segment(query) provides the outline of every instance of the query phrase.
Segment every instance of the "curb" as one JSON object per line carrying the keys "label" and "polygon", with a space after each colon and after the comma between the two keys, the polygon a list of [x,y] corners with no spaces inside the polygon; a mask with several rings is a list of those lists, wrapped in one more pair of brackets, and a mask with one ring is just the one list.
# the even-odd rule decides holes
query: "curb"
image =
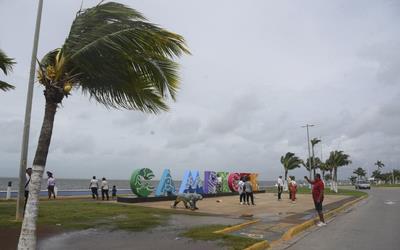
{"label": "curb", "polygon": [[263,250],[269,248],[270,246],[269,242],[265,240],[262,241],[257,243],[256,243],[244,249],[245,250]]}
{"label": "curb", "polygon": [[219,234],[228,233],[239,230],[249,225],[256,223],[260,221],[260,219],[256,219],[258,220],[254,220],[250,221],[240,224],[225,228],[221,230],[216,231],[213,233]]}
{"label": "curb", "polygon": [[[315,225],[315,223],[320,219],[317,217],[314,218],[309,220],[301,224],[295,226],[289,229],[281,238],[281,240],[285,240],[285,241],[289,240],[301,232]],[[323,216],[327,219],[328,219],[332,217],[337,214],[343,210],[368,197],[368,195],[364,195],[354,200],[344,204],[341,206],[328,212]]]}

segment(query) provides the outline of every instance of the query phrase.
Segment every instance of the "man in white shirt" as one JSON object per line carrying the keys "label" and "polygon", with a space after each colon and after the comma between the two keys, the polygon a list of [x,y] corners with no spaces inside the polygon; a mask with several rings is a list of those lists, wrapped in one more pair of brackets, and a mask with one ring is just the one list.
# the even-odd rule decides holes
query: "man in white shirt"
{"label": "man in white shirt", "polygon": [[98,199],[98,186],[99,188],[98,179],[97,181],[96,176],[93,176],[93,177],[90,183],[89,188],[90,190],[91,188],[92,194],[93,199]]}
{"label": "man in white shirt", "polygon": [[240,197],[240,204],[242,204],[242,206],[245,202],[245,198],[246,196],[244,190],[244,184],[245,184],[243,180],[243,176],[241,179],[240,177],[240,180],[238,184],[238,190]]}
{"label": "man in white shirt", "polygon": [[278,181],[277,179],[278,191],[278,201],[282,200],[281,199],[281,195],[283,191],[283,183],[282,176],[279,176]]}

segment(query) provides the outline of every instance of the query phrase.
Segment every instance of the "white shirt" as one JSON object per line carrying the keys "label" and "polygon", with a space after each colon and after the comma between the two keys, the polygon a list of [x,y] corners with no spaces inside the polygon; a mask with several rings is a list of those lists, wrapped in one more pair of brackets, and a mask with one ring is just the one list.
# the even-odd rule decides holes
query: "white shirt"
{"label": "white shirt", "polygon": [[49,177],[47,183],[48,186],[55,186],[55,178],[53,177]]}
{"label": "white shirt", "polygon": [[244,183],[241,179],[238,184],[238,190],[239,194],[243,193],[243,189]]}
{"label": "white shirt", "polygon": [[279,177],[277,181],[278,185],[279,186],[283,186],[283,180],[280,178]]}
{"label": "white shirt", "polygon": [[92,179],[90,183],[90,188],[95,188],[93,187],[98,188],[98,180],[96,179]]}
{"label": "white shirt", "polygon": [[109,189],[108,184],[106,180],[103,180],[101,184],[101,189],[108,190]]}

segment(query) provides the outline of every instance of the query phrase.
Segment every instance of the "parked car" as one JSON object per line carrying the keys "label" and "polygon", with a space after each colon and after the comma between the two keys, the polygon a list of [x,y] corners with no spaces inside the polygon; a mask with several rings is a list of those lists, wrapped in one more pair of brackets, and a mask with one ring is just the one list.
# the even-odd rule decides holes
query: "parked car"
{"label": "parked car", "polygon": [[365,180],[358,180],[355,185],[355,188],[358,189],[370,189],[371,187],[369,181]]}

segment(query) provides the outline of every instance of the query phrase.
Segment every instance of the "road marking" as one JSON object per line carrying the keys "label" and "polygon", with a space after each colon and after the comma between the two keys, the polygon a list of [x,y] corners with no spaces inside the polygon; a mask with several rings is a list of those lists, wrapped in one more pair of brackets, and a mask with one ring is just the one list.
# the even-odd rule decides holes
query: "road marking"
{"label": "road marking", "polygon": [[397,203],[395,201],[388,200],[384,202],[384,203],[388,205],[393,205]]}

